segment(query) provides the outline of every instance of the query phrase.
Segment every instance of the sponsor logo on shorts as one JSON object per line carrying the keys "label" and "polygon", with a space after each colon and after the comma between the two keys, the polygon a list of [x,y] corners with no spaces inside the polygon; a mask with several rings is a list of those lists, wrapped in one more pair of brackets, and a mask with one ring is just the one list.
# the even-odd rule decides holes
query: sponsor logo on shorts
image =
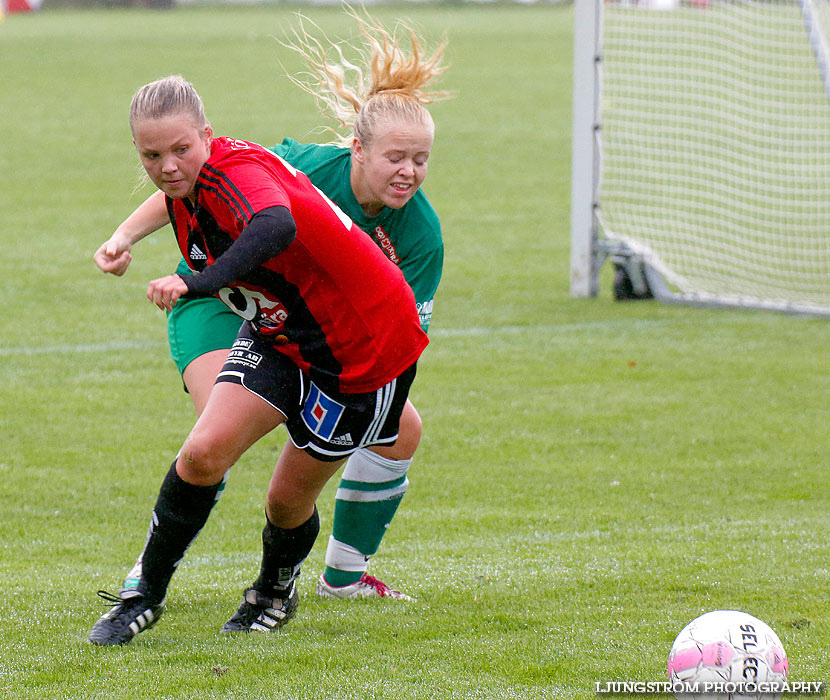
{"label": "sponsor logo on shorts", "polygon": [[303,408],[302,415],[303,421],[312,433],[323,440],[330,441],[335,432],[338,422],[346,407],[324,394],[312,381],[309,393]]}
{"label": "sponsor logo on shorts", "polygon": [[257,367],[262,359],[262,355],[250,350],[253,344],[252,339],[237,339],[229,352],[226,362],[228,363],[240,365],[253,369]]}

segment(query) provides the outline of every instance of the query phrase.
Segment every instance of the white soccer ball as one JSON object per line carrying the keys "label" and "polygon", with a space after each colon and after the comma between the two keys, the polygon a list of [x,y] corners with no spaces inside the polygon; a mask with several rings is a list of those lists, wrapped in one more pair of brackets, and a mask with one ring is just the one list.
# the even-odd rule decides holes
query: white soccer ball
{"label": "white soccer ball", "polygon": [[788,660],[782,644],[775,632],[764,622],[744,612],[731,610],[716,610],[702,615],[689,623],[677,636],[670,651],[668,662],[668,674],[676,699],[682,700],[771,700],[782,695],[774,690],[777,684],[784,684],[788,675]]}

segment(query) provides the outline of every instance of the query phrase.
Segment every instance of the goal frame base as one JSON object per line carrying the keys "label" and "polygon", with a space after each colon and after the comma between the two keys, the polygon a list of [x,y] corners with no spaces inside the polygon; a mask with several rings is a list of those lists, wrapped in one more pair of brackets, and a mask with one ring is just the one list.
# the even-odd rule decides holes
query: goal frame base
{"label": "goal frame base", "polygon": [[830,319],[830,309],[820,306],[742,296],[732,297],[685,293],[673,291],[656,265],[649,261],[648,257],[635,251],[624,241],[611,238],[601,238],[596,241],[596,263],[599,267],[610,258],[616,268],[624,272],[630,282],[633,293],[631,296],[618,296],[615,289],[615,298],[619,301],[626,301],[652,298],[663,303],[717,309],[769,311],[811,317]]}

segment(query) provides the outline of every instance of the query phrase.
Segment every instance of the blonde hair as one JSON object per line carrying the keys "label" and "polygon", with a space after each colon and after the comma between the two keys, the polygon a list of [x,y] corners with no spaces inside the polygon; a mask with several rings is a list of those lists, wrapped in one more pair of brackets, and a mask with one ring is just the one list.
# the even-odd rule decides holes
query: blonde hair
{"label": "blonde hair", "polygon": [[191,83],[179,75],[171,75],[145,85],[136,92],[131,103],[129,116],[130,126],[133,131],[137,122],[148,119],[158,119],[173,115],[184,114],[191,118],[196,128],[203,128],[207,123],[202,100]]}
{"label": "blonde hair", "polygon": [[[450,97],[450,93],[429,90],[430,84],[447,69],[442,60],[447,44],[446,38],[428,55],[413,27],[401,22],[396,26],[408,35],[410,50],[402,48],[396,36],[364,10],[362,16],[345,3],[344,11],[356,21],[363,40],[360,46],[349,45],[359,56],[359,63],[347,60],[341,45],[329,39],[314,22],[298,13],[300,27],[293,29],[293,41],[282,44],[299,54],[306,64],[307,72],[288,76],[291,81],[313,96],[321,113],[337,122],[339,128],[327,128],[334,134],[336,143],[347,146],[357,137],[365,148],[370,145],[378,123],[387,120],[396,120],[432,125],[432,120],[425,105]],[[323,36],[322,41],[314,37],[306,30],[304,22],[312,24]]]}

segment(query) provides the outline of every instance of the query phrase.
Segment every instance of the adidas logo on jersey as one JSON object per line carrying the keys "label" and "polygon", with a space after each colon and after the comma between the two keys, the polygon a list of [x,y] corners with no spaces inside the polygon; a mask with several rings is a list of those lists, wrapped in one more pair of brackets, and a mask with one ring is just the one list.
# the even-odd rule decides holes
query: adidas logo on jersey
{"label": "adidas logo on jersey", "polygon": [[345,434],[337,437],[332,438],[330,441],[331,444],[347,446],[351,446],[354,444],[350,433]]}
{"label": "adidas logo on jersey", "polygon": [[191,246],[189,254],[190,260],[207,260],[207,255],[195,244]]}

